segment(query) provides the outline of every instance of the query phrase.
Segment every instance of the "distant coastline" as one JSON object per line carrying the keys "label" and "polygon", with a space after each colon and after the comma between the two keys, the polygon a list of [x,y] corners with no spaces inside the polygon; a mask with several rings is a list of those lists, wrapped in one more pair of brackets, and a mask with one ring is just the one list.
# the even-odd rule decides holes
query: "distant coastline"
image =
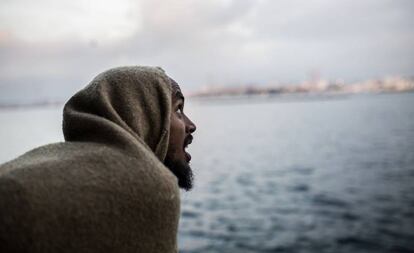
{"label": "distant coastline", "polygon": [[346,84],[341,81],[316,80],[308,81],[298,84],[260,86],[246,85],[229,87],[227,86],[205,86],[202,90],[190,94],[190,97],[201,98],[227,98],[253,96],[264,96],[266,97],[278,95],[296,95],[329,96],[346,95],[370,93],[394,93],[414,91],[414,78],[390,77],[391,78],[370,80]]}
{"label": "distant coastline", "polygon": [[[341,81],[315,80],[308,81],[298,84],[290,84],[280,85],[278,84],[265,86],[255,85],[226,86],[224,85],[211,85],[203,87],[201,90],[188,93],[187,97],[200,101],[210,102],[231,101],[239,101],[249,99],[249,101],[255,100],[272,99],[276,99],[280,98],[284,101],[310,100],[333,99],[341,99],[353,95],[362,94],[397,93],[410,92],[414,92],[414,78],[390,77],[391,78],[369,80],[351,83],[345,83]],[[53,100],[46,100],[42,101],[8,102],[0,102],[0,109],[11,109],[62,106],[65,101]]]}
{"label": "distant coastline", "polygon": [[24,109],[29,108],[48,107],[58,107],[63,105],[65,103],[62,101],[33,101],[35,102],[16,103],[0,103],[0,108],[1,110],[14,109]]}

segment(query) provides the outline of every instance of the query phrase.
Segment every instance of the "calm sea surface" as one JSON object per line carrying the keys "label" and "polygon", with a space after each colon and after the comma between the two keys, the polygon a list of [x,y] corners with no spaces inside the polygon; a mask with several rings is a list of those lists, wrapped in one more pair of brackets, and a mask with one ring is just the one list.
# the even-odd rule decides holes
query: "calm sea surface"
{"label": "calm sea surface", "polygon": [[[192,166],[196,176],[194,191],[182,194],[182,214],[180,223],[179,244],[180,252],[332,252],[414,252],[414,93],[357,96],[318,100],[312,99],[262,99],[231,101],[189,101],[186,110],[198,127],[193,144],[189,148],[193,158]],[[4,162],[29,149],[39,145],[62,140],[60,128],[61,108],[38,108],[27,110],[0,110],[0,163]]]}

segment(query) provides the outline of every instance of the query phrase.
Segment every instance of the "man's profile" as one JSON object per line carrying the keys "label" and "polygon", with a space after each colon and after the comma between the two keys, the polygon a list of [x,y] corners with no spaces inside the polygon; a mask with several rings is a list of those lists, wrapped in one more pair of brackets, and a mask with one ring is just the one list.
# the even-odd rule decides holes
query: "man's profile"
{"label": "man's profile", "polygon": [[63,131],[65,142],[46,145],[32,150],[17,158],[0,166],[0,252],[177,252],[177,231],[180,208],[179,187],[189,190],[192,186],[192,172],[189,164],[191,157],[184,149],[192,142],[192,134],[196,128],[183,112],[184,98],[177,83],[166,75],[162,69],[150,67],[122,67],[109,70],[99,75],[86,87],[74,95],[65,105],[63,113]]}

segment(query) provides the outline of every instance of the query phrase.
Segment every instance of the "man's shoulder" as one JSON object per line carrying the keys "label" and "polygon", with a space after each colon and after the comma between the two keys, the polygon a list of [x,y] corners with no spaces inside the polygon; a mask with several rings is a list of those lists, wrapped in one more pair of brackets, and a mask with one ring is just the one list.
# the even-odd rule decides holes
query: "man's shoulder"
{"label": "man's shoulder", "polygon": [[[58,143],[37,148],[2,166],[3,173],[0,178],[0,249],[32,247],[33,242],[39,248],[54,251],[64,245],[74,249],[82,247],[93,249],[101,247],[100,253],[108,248],[139,248],[146,249],[156,247],[160,243],[150,239],[161,237],[168,247],[174,245],[179,214],[179,192],[177,184],[162,166],[149,156],[145,157],[125,155],[121,150],[94,143]],[[42,229],[33,234],[32,229]]]}
{"label": "man's shoulder", "polygon": [[27,169],[43,167],[59,167],[66,163],[71,163],[74,165],[76,160],[81,161],[80,157],[94,157],[90,154],[96,151],[103,146],[91,143],[72,142],[74,143],[66,142],[60,142],[37,147],[23,154],[12,160],[0,165],[0,176],[12,173],[12,174],[16,173],[27,172]]}
{"label": "man's shoulder", "polygon": [[129,155],[121,150],[97,143],[66,142],[47,145],[32,150],[0,167],[0,183],[5,192],[11,191],[20,199],[25,199],[35,205],[53,207],[59,209],[63,206],[85,208],[92,203],[97,207],[104,209],[109,209],[114,206],[120,206],[122,202],[145,207],[151,209],[155,206],[165,205],[170,206],[179,206],[179,190],[176,177],[153,155],[146,151],[133,156]]}
{"label": "man's shoulder", "polygon": [[25,187],[44,188],[55,187],[59,186],[70,185],[75,188],[87,185],[95,185],[95,187],[109,187],[112,183],[115,191],[117,185],[121,186],[124,185],[136,189],[160,192],[178,192],[177,179],[158,159],[155,155],[144,149],[138,149],[136,153],[124,152],[120,149],[104,144],[89,142],[64,142],[46,145],[32,150],[15,159],[0,166],[0,177],[6,177],[11,178]]}

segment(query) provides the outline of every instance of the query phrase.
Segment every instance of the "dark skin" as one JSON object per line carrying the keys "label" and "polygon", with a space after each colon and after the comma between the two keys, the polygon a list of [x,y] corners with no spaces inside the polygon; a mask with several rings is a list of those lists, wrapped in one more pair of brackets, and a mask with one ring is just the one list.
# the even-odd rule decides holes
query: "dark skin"
{"label": "dark skin", "polygon": [[172,109],[170,117],[171,117],[169,144],[167,154],[164,163],[177,177],[179,186],[186,190],[191,190],[193,183],[193,176],[191,168],[189,164],[191,159],[191,155],[184,150],[191,143],[193,138],[192,134],[195,132],[196,128],[195,124],[184,114],[184,97],[178,84],[174,80],[170,79],[172,88]]}

